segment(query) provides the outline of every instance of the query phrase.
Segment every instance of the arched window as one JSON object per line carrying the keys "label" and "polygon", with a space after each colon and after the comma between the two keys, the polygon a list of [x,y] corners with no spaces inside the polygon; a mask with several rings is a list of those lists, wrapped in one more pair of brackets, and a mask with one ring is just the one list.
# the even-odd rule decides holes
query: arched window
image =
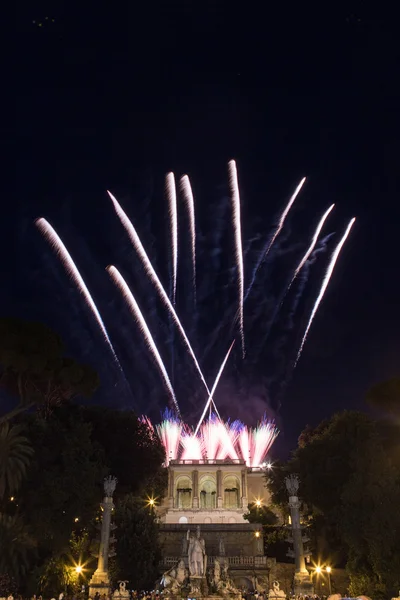
{"label": "arched window", "polygon": [[188,522],[188,521],[187,517],[183,516],[181,517],[180,517],[178,522],[180,523],[178,524],[187,524]]}
{"label": "arched window", "polygon": [[204,523],[207,524],[208,524],[212,523],[212,519],[209,517],[205,517],[204,519]]}
{"label": "arched window", "polygon": [[183,476],[178,479],[176,487],[176,504],[175,504],[177,508],[183,508],[183,509],[192,507],[192,483],[189,477]]}
{"label": "arched window", "polygon": [[235,476],[229,476],[224,479],[224,508],[239,508],[240,486],[238,478]]}
{"label": "arched window", "polygon": [[200,483],[200,507],[204,509],[212,509],[216,507],[216,484],[214,480],[209,477],[205,477]]}

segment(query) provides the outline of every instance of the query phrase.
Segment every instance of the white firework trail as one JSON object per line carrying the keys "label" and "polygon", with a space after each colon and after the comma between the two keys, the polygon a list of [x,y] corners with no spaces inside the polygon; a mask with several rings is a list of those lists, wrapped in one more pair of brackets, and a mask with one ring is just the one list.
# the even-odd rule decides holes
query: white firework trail
{"label": "white firework trail", "polygon": [[325,275],[323,281],[320,291],[315,303],[303,337],[294,366],[296,366],[301,355],[307,336],[316,313],[321,302],[330,280],[337,260],[341,250],[345,242],[356,219],[354,217],[349,223],[343,236],[339,242],[333,253]]}
{"label": "white firework trail", "polygon": [[171,302],[155,271],[139,237],[133,225],[123,210],[114,196],[108,190],[108,193],[113,203],[114,208],[132,243],[143,265],[146,272],[153,284],[156,288],[164,304],[172,316],[174,321],[180,332],[198,373],[208,394],[211,394],[191,345],[183,327]]}
{"label": "white firework trail", "polygon": [[271,248],[282,229],[287,216],[291,208],[306,180],[304,176],[296,188],[284,210],[281,216],[276,230],[274,234],[264,255],[264,259],[268,254]]}
{"label": "white firework trail", "polygon": [[139,327],[139,328],[145,339],[149,348],[150,349],[159,368],[167,388],[173,401],[177,413],[180,417],[180,412],[177,400],[167,372],[152,335],[140,309],[129,287],[124,279],[117,269],[113,266],[108,266],[107,270],[111,278],[120,291],[124,299],[128,305]]}
{"label": "white firework trail", "polygon": [[333,209],[336,204],[332,204],[327,210],[322,217],[319,222],[316,229],[310,245],[306,252],[295,271],[291,281],[286,291],[286,294],[290,288],[297,276],[300,271],[301,270],[313,251],[317,242],[322,229],[325,222],[328,216]]}
{"label": "white firework trail", "polygon": [[107,343],[121,371],[122,369],[101,316],[87,286],[84,281],[69,252],[61,239],[50,223],[44,218],[39,218],[34,221],[36,226],[49,243],[59,257],[67,273],[74,282],[81,293],[94,316]]}
{"label": "white firework trail", "polygon": [[176,187],[174,174],[171,172],[166,175],[166,190],[168,199],[171,233],[172,264],[172,295],[173,303],[175,306],[176,298],[176,285],[177,279],[178,257],[178,230],[177,207]]}
{"label": "white firework trail", "polygon": [[[201,417],[199,421],[195,430],[195,435],[197,435],[198,431],[210,405],[213,401],[213,397],[216,388],[218,384],[226,363],[229,357],[231,351],[235,342],[233,341],[222,363],[215,380],[207,401]],[[214,406],[215,408],[215,403]]]}
{"label": "white firework trail", "polygon": [[196,239],[195,218],[194,199],[192,190],[189,178],[186,174],[181,179],[181,189],[185,202],[187,209],[189,219],[191,240],[192,260],[192,270],[193,286],[195,302],[196,302]]}
{"label": "white firework trail", "polygon": [[235,242],[237,267],[238,271],[238,284],[239,306],[238,310],[240,334],[241,336],[242,352],[243,358],[245,354],[244,325],[243,307],[244,301],[244,276],[243,253],[242,244],[241,221],[240,198],[237,173],[236,162],[232,160],[228,162],[229,177],[229,181],[231,193],[233,214],[233,222]]}

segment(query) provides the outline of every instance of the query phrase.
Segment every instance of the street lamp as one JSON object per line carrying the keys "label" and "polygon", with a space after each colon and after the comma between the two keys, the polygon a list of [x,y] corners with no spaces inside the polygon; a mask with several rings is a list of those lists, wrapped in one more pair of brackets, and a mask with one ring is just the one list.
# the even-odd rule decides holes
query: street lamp
{"label": "street lamp", "polygon": [[81,574],[83,569],[81,565],[77,565],[75,568],[75,570],[78,575]]}

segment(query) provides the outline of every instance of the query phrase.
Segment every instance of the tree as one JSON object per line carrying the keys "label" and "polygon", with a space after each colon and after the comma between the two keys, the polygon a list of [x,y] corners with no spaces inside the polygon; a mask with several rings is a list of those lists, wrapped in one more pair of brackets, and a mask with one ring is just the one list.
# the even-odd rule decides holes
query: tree
{"label": "tree", "polygon": [[130,587],[136,589],[152,589],[158,575],[158,566],[161,556],[158,538],[158,527],[153,509],[145,504],[142,498],[138,498],[131,494],[127,494],[117,505],[115,515],[117,544],[116,546],[117,578],[128,579]]}
{"label": "tree", "polygon": [[116,494],[118,498],[125,493],[132,493],[136,495],[162,497],[167,485],[167,472],[163,465],[165,458],[164,448],[155,432],[139,419],[133,411],[120,411],[98,407],[83,407],[80,409],[83,419],[92,426],[92,436],[96,443],[103,448],[106,463],[109,470],[118,480]]}
{"label": "tree", "polygon": [[22,434],[23,426],[19,425],[10,426],[8,422],[0,426],[0,500],[4,498],[6,492],[10,495],[17,491],[27,470],[33,451],[28,439]]}
{"label": "tree", "polygon": [[367,393],[366,399],[368,404],[375,408],[396,416],[400,416],[400,378],[392,378],[390,380],[377,384],[370,389]]}
{"label": "tree", "polygon": [[0,424],[5,422],[36,405],[40,406],[42,411],[46,413],[54,406],[58,405],[77,396],[90,397],[98,386],[98,376],[90,366],[79,364],[74,360],[63,355],[64,349],[59,336],[46,326],[40,323],[29,322],[16,319],[0,319],[0,357],[1,373],[0,380],[3,387],[14,397],[18,399],[17,405],[9,412],[0,417]]}
{"label": "tree", "polygon": [[299,473],[301,481],[300,494],[311,520],[317,554],[322,560],[326,557],[337,565],[344,561],[352,579],[352,591],[377,597],[394,593],[399,584],[400,562],[400,514],[392,507],[400,504],[400,467],[391,451],[393,444],[386,426],[362,413],[345,411],[335,415],[313,430],[307,429],[285,470]]}
{"label": "tree", "polygon": [[19,515],[10,516],[0,513],[0,573],[6,574],[14,578],[21,584],[29,571],[31,561],[36,544],[29,531],[22,519]]}

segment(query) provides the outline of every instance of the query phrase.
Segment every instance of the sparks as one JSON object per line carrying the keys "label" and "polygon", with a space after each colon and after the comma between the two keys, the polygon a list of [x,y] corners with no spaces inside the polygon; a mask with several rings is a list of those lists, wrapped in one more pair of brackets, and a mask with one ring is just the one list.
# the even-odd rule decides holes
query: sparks
{"label": "sparks", "polygon": [[333,253],[324,278],[319,294],[315,303],[309,320],[300,346],[294,366],[296,366],[301,355],[307,336],[316,313],[321,302],[328,285],[334,269],[337,260],[341,250],[346,240],[355,221],[354,217],[349,223],[344,234]]}
{"label": "sparks", "polygon": [[236,257],[238,276],[238,302],[239,306],[238,311],[240,335],[241,335],[242,352],[243,358],[245,353],[244,328],[243,306],[244,300],[244,277],[243,254],[242,244],[241,221],[240,198],[237,174],[236,162],[232,160],[228,163],[229,175],[229,180],[231,192],[233,215],[233,223],[236,252]]}
{"label": "sparks", "polygon": [[177,400],[165,367],[158,350],[153,337],[149,329],[141,311],[132,293],[123,277],[114,266],[108,266],[107,270],[111,278],[120,291],[131,311],[146,341],[148,346],[151,351],[163,377],[166,387],[170,394],[176,409],[178,416],[180,412]]}
{"label": "sparks", "polygon": [[310,245],[295,271],[291,281],[286,291],[288,291],[300,271],[301,270],[313,251],[316,244],[318,240],[319,235],[328,216],[333,209],[336,204],[332,204],[324,214],[320,220],[318,224],[313,237]]}
{"label": "sparks", "polygon": [[304,177],[300,182],[296,188],[284,210],[281,216],[276,230],[273,236],[265,253],[264,258],[267,256],[271,248],[282,229],[287,216],[292,206],[298,195],[306,180],[306,177]]}
{"label": "sparks", "polygon": [[180,332],[187,348],[195,365],[197,371],[208,394],[211,394],[189,340],[173,306],[152,265],[150,260],[134,227],[114,196],[108,192],[116,212],[129,237],[132,244],[137,252],[146,272],[153,284],[156,288],[164,304],[172,316],[174,321]]}
{"label": "sparks", "polygon": [[95,303],[79,271],[66,247],[57,233],[48,221],[44,218],[38,218],[35,222],[36,226],[49,243],[59,257],[67,273],[74,282],[81,293],[94,316],[109,347],[119,367],[122,371],[121,367],[103,321]]}
{"label": "sparks", "polygon": [[195,431],[195,435],[197,435],[201,424],[213,399],[214,393],[224,369],[229,356],[235,342],[233,341],[222,363],[215,380],[207,401],[201,417],[198,423]]}
{"label": "sparks", "polygon": [[177,208],[176,187],[174,174],[171,172],[166,175],[166,190],[168,199],[171,230],[171,239],[172,261],[172,293],[173,303],[175,306],[176,298],[176,285],[177,279],[178,257],[178,231]]}
{"label": "sparks", "polygon": [[192,270],[193,286],[195,302],[196,302],[196,240],[195,217],[194,201],[193,194],[189,178],[186,174],[181,179],[181,189],[185,202],[187,209],[189,219],[191,240],[192,260]]}

